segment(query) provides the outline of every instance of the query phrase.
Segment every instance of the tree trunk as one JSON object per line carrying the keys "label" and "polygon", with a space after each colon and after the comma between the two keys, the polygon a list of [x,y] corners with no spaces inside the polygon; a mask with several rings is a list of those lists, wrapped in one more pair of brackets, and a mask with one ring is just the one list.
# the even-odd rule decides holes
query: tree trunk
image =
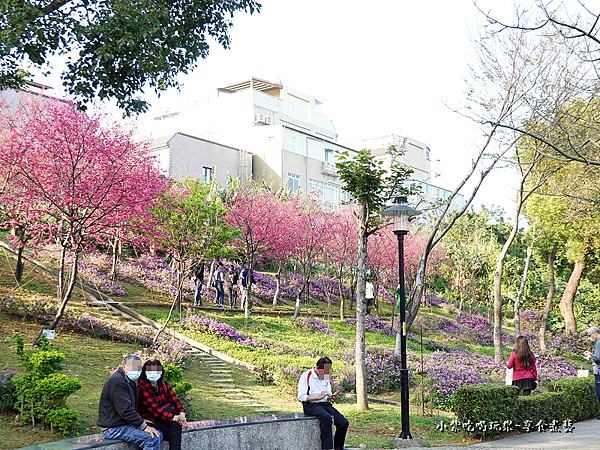
{"label": "tree trunk", "polygon": [[305,273],[304,281],[305,285],[304,289],[305,295],[305,305],[308,305],[310,297],[310,279],[311,269],[310,265],[308,269]]}
{"label": "tree trunk", "polygon": [[[411,292],[410,299],[406,306],[406,323],[407,329],[410,329],[417,315],[419,309],[422,296],[424,289],[426,269],[427,260],[432,247],[428,249],[426,245],[424,253],[419,256],[419,261],[415,283]],[[433,240],[433,230],[430,236],[430,240]]]}
{"label": "tree trunk", "polygon": [[116,281],[117,277],[117,271],[118,273],[117,265],[119,257],[119,239],[115,237],[112,247],[112,265],[111,272],[110,276],[113,281]]}
{"label": "tree trunk", "polygon": [[252,301],[251,297],[252,291],[253,267],[252,262],[248,264],[248,276],[246,290],[247,288],[246,295],[247,295],[246,300],[245,306],[244,313],[246,319],[250,317],[250,312],[252,308]]}
{"label": "tree trunk", "polygon": [[[73,255],[73,259],[70,278],[69,283],[64,293],[55,317],[47,329],[54,330],[58,324],[66,308],[67,304],[71,297],[76,281],[77,274],[78,268],[78,262],[79,252],[74,250]],[[41,332],[34,341],[34,345],[39,345],[41,340],[42,332]]]}
{"label": "tree trunk", "polygon": [[515,335],[517,337],[521,335],[520,307],[520,304],[528,277],[528,273],[532,255],[533,247],[532,243],[527,249],[527,256],[522,279],[520,287],[514,303],[514,313]]}
{"label": "tree trunk", "polygon": [[574,314],[573,307],[574,301],[581,278],[586,266],[585,258],[588,250],[576,261],[568,282],[560,302],[559,305],[560,310],[565,322],[565,333],[577,333],[577,326]]}
{"label": "tree trunk", "polygon": [[273,300],[273,306],[277,306],[280,294],[281,279],[281,275],[283,266],[283,262],[280,261],[278,266],[278,270],[276,274],[276,289]]}
{"label": "tree trunk", "polygon": [[375,308],[376,314],[378,318],[380,316],[379,305],[379,283],[374,286],[374,292],[373,305]]}
{"label": "tree trunk", "polygon": [[495,357],[495,361],[499,362],[504,359],[502,341],[501,337],[503,316],[502,311],[503,301],[501,284],[503,275],[504,261],[510,247],[511,246],[518,231],[519,217],[523,202],[523,197],[524,179],[522,179],[519,192],[518,190],[515,212],[512,229],[497,259],[496,269],[494,273],[494,323],[493,336]]}
{"label": "tree trunk", "polygon": [[59,266],[58,282],[57,293],[57,299],[60,303],[63,298],[63,294],[65,281],[64,277],[65,277],[66,252],[66,251],[66,242],[60,244],[62,245]]}
{"label": "tree trunk", "polygon": [[547,296],[543,313],[540,322],[538,333],[538,337],[541,353],[547,352],[545,336],[549,314],[555,293],[555,275],[554,266],[557,250],[557,244],[555,243],[553,250],[549,253],[548,258],[549,284],[549,290]]}
{"label": "tree trunk", "polygon": [[342,284],[343,286],[342,279],[341,275],[338,279],[338,290],[340,302],[340,320],[344,321],[344,317],[345,297],[344,299]]}
{"label": "tree trunk", "polygon": [[368,410],[367,390],[366,381],[366,353],[365,320],[365,297],[367,262],[367,244],[366,223],[368,215],[366,206],[361,205],[359,212],[360,221],[358,235],[358,248],[357,283],[356,314],[356,385],[357,409],[361,411]]}
{"label": "tree trunk", "polygon": [[18,284],[21,282],[24,268],[23,257],[24,247],[24,243],[20,243],[20,244],[17,251],[17,258],[15,270],[15,278]]}

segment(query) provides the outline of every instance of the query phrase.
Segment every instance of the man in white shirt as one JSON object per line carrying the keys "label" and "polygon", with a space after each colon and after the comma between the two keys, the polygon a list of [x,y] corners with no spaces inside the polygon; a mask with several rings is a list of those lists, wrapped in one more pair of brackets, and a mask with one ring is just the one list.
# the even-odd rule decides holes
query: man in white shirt
{"label": "man in white shirt", "polygon": [[366,282],[365,290],[366,306],[366,313],[370,315],[370,309],[374,304],[374,286],[373,284],[370,280]]}
{"label": "man in white shirt", "polygon": [[[304,415],[317,417],[320,421],[322,449],[327,450],[343,450],[345,438],[349,424],[348,420],[339,412],[334,408],[330,401],[338,398],[338,392],[332,393],[330,380],[330,376],[332,361],[327,357],[322,357],[317,362],[315,367],[302,373],[298,385],[298,400],[303,403]],[[336,430],[334,435],[334,426],[335,424]]]}

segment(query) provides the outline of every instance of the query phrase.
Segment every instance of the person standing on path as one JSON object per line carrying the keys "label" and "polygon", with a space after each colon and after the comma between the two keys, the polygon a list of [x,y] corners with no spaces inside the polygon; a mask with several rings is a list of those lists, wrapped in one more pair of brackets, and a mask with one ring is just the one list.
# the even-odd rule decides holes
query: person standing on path
{"label": "person standing on path", "polygon": [[[241,295],[241,308],[245,310],[246,304],[245,302],[249,301],[248,297],[248,293],[250,285],[254,282],[254,276],[252,276],[252,280],[248,280],[248,272],[247,267],[245,264],[240,272],[239,279],[239,283]],[[249,305],[249,309],[253,309],[251,303]]]}
{"label": "person standing on path", "polygon": [[194,305],[197,306],[202,306],[201,291],[203,286],[204,280],[205,265],[204,261],[200,261],[202,262],[196,263],[192,271],[192,278],[195,284]]}
{"label": "person standing on path", "polygon": [[225,277],[222,263],[218,263],[217,269],[214,276],[214,284],[216,292],[215,303],[215,307],[222,308],[224,305],[224,287]]}
{"label": "person standing on path", "polygon": [[129,355],[124,358],[123,366],[118,368],[107,380],[102,390],[99,403],[97,424],[102,430],[102,436],[106,439],[119,439],[134,444],[145,450],[159,450],[163,437],[161,432],[148,424],[137,411],[139,398],[136,382],[140,375],[142,368],[142,361],[138,355]]}
{"label": "person standing on path", "polygon": [[232,309],[236,308],[238,283],[239,277],[236,271],[233,266],[229,266],[227,274],[225,278],[225,283],[228,294],[230,308]]}
{"label": "person standing on path", "polygon": [[520,389],[520,395],[526,396],[530,395],[531,391],[536,389],[537,371],[535,363],[535,357],[530,349],[527,338],[522,335],[516,338],[515,349],[511,354],[506,368],[514,368],[512,384]]}
{"label": "person standing on path", "polygon": [[[317,362],[315,367],[302,373],[298,385],[298,400],[303,403],[304,415],[317,417],[320,421],[322,448],[324,450],[343,450],[346,435],[349,424],[348,420],[338,411],[334,408],[330,401],[338,398],[338,392],[332,393],[330,379],[330,375],[332,363],[331,359],[327,357],[322,357]],[[334,424],[336,429],[334,434]]]}
{"label": "person standing on path", "polygon": [[370,315],[370,310],[371,308],[374,304],[374,288],[373,284],[370,280],[366,282],[365,289],[366,309],[366,313]]}
{"label": "person standing on path", "polygon": [[[592,361],[593,367],[593,372],[595,380],[595,385],[597,398],[600,403],[600,329],[594,326],[588,329],[587,332],[591,341],[595,343],[594,344],[592,351],[588,351],[584,352],[584,357],[587,359]],[[600,420],[600,414],[596,418]]]}

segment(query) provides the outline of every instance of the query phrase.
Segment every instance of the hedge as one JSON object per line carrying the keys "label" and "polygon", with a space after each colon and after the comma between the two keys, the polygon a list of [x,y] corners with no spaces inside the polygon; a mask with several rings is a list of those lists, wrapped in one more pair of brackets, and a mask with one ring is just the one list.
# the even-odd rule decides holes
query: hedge
{"label": "hedge", "polygon": [[600,405],[596,395],[594,378],[589,377],[587,378],[567,378],[554,382],[550,387],[550,391],[563,394],[563,405],[561,405],[565,412],[565,417],[575,422],[592,419],[596,417],[600,412]]}
{"label": "hedge", "polygon": [[458,421],[462,423],[470,422],[475,423],[482,421],[497,421],[502,423],[506,420],[514,420],[514,413],[519,391],[518,387],[492,384],[487,385],[472,385],[459,388],[456,392],[455,397],[455,411]]}
{"label": "hedge", "polygon": [[[549,387],[549,391],[528,396],[518,396],[518,390],[515,386],[493,385],[474,385],[459,388],[456,393],[455,411],[459,423],[497,422],[501,424],[509,420],[514,424],[522,424],[526,422],[535,424],[540,423],[550,424],[554,421],[561,423],[567,419],[576,422],[594,418],[600,413],[600,405],[596,396],[594,380],[590,378],[567,378],[555,382]],[[490,434],[491,430],[488,426],[486,431],[473,430],[474,434]],[[496,428],[495,432],[501,431]]]}

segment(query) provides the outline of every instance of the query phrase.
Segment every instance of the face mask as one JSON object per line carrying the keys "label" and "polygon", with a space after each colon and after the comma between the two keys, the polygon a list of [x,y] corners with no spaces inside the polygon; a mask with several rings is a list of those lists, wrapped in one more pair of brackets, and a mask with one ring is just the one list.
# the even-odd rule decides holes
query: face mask
{"label": "face mask", "polygon": [[125,375],[132,381],[134,381],[138,379],[141,374],[141,371],[130,371]]}
{"label": "face mask", "polygon": [[330,381],[330,374],[324,374],[324,378],[323,379],[328,381],[329,379]]}
{"label": "face mask", "polygon": [[158,371],[159,372],[147,372],[146,374],[146,378],[152,383],[157,382],[160,378],[162,376],[162,372]]}

